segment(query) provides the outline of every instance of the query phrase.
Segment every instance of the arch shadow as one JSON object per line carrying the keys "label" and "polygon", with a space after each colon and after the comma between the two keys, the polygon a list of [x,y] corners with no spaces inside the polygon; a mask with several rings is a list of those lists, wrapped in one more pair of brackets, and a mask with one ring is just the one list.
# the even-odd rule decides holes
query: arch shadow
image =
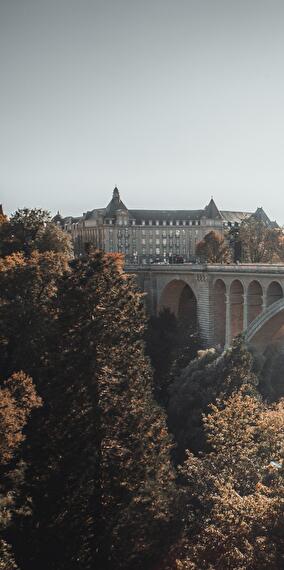
{"label": "arch shadow", "polygon": [[184,281],[175,279],[166,285],[161,294],[158,310],[159,311],[165,308],[169,309],[176,317],[177,319],[188,327],[189,326],[193,331],[197,331],[197,325],[198,321],[197,316],[197,299],[191,287]]}
{"label": "arch shadow", "polygon": [[214,343],[216,346],[220,345],[221,347],[225,347],[226,337],[226,286],[223,280],[217,279],[214,285],[214,338]]}

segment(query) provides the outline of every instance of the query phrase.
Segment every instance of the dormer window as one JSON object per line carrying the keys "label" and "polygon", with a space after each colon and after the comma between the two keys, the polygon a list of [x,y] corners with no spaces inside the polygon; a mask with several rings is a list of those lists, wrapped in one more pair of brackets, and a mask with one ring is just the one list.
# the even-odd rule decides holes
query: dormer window
{"label": "dormer window", "polygon": [[134,221],[136,220],[132,220],[132,225],[134,226],[136,222]]}
{"label": "dormer window", "polygon": [[163,226],[166,226],[167,223],[166,220],[163,220]]}
{"label": "dormer window", "polygon": [[176,225],[179,226],[179,220],[176,220]]}
{"label": "dormer window", "polygon": [[145,220],[142,220],[141,224],[142,222],[142,226],[145,226]]}
{"label": "dormer window", "polygon": [[170,219],[169,225],[172,226],[173,225],[173,221],[171,220]]}
{"label": "dormer window", "polygon": [[148,220],[150,221],[148,222],[151,227],[152,225],[152,220]]}
{"label": "dormer window", "polygon": [[159,226],[159,220],[156,220],[156,226]]}

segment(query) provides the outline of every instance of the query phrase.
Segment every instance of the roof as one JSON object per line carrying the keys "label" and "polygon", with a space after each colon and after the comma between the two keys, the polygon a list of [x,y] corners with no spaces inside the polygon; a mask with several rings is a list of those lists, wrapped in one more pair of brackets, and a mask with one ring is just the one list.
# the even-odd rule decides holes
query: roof
{"label": "roof", "polygon": [[158,221],[161,223],[164,221],[168,222],[173,221],[197,221],[204,218],[223,221],[229,224],[239,224],[252,217],[263,222],[268,226],[273,227],[278,227],[277,222],[271,222],[262,208],[257,208],[255,212],[219,210],[212,197],[207,207],[196,210],[151,210],[141,209],[129,210],[121,200],[118,188],[114,187],[112,198],[106,208],[97,208],[83,214],[83,216],[75,218],[64,218],[64,220],[77,222],[80,220],[89,220],[94,219],[101,215],[104,218],[115,218],[120,210],[128,214],[130,219],[134,219],[138,225],[142,225],[142,220],[146,223]]}
{"label": "roof", "polygon": [[117,211],[119,210],[123,210],[127,211],[126,207],[120,198],[120,195],[118,190],[116,186],[113,191],[113,196],[111,200],[105,210],[105,215],[109,217],[114,217]]}
{"label": "roof", "polygon": [[153,221],[157,220],[161,221],[166,220],[166,221],[175,220],[199,220],[204,214],[204,209],[200,210],[129,210],[130,217],[135,219],[138,223],[143,220],[147,221],[151,220]]}
{"label": "roof", "polygon": [[208,219],[222,219],[222,217],[212,197],[209,203],[204,209],[205,214]]}
{"label": "roof", "polygon": [[220,212],[223,219],[227,222],[235,222],[240,223],[245,220],[251,217],[253,214],[252,212],[234,211],[227,211],[221,210]]}

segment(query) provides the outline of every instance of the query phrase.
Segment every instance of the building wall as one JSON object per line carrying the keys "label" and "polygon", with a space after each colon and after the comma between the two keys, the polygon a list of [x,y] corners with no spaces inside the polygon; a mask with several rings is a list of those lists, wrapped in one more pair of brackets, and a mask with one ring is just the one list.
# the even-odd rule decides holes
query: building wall
{"label": "building wall", "polygon": [[171,223],[152,221],[143,224],[137,224],[135,220],[131,220],[125,216],[123,219],[119,218],[113,223],[107,223],[102,219],[83,220],[76,223],[67,223],[65,229],[71,234],[75,247],[75,253],[83,253],[87,244],[91,244],[107,252],[120,252],[125,254],[127,263],[147,264],[156,261],[171,261],[180,256],[185,262],[194,259],[196,248],[196,244],[203,239],[205,235],[214,229],[223,236],[224,230],[222,221],[203,219],[184,222],[175,220]]}

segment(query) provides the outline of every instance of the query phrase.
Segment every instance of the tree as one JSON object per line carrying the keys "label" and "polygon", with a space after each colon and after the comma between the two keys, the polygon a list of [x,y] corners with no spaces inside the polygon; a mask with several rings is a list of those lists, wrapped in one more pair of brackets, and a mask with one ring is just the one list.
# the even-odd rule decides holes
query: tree
{"label": "tree", "polygon": [[231,259],[230,249],[227,243],[223,237],[218,233],[214,231],[210,231],[196,246],[196,255],[203,261],[209,263],[229,263]]}
{"label": "tree", "polygon": [[179,525],[174,520],[176,497],[174,475],[170,461],[171,440],[168,435],[164,415],[152,398],[152,376],[148,361],[145,357],[143,341],[145,320],[141,294],[137,291],[132,277],[123,274],[121,257],[90,252],[88,257],[71,262],[71,272],[64,275],[58,290],[57,347],[51,372],[40,386],[45,403],[45,412],[33,427],[34,438],[30,448],[29,489],[34,505],[34,514],[19,540],[25,549],[20,560],[23,570],[37,568],[63,570],[98,568],[111,569],[152,568],[176,533]]}
{"label": "tree", "polygon": [[188,510],[188,530],[177,547],[171,568],[186,570],[221,570],[233,568],[237,570],[278,570],[283,567],[284,555],[283,522],[284,489],[283,480],[284,406],[283,400],[272,406],[265,405],[260,399],[248,394],[247,387],[243,386],[239,391],[235,392],[226,400],[218,400],[204,419],[204,424],[210,452],[196,457],[190,452],[181,471],[185,481]]}
{"label": "tree", "polygon": [[27,499],[24,504],[19,501],[20,488],[22,484],[25,470],[25,466],[21,459],[20,450],[25,437],[23,431],[33,409],[41,406],[41,400],[36,394],[33,384],[30,378],[23,373],[14,373],[9,379],[3,382],[0,388],[0,469],[1,476],[0,481],[0,566],[1,570],[12,570],[18,568],[14,556],[11,546],[7,542],[7,536],[9,536],[9,530],[17,513],[21,516],[30,514],[30,510]]}
{"label": "tree", "polygon": [[240,261],[251,263],[267,263],[278,262],[283,256],[283,236],[281,230],[267,226],[263,221],[251,217],[249,220],[243,221],[240,225],[237,233],[231,234],[232,241],[232,245],[234,248],[234,242],[236,242],[241,253],[241,257]]}
{"label": "tree", "polygon": [[196,356],[198,351],[201,347],[201,342],[197,333],[193,332],[186,322],[182,322],[175,317],[176,316],[167,309],[163,309],[158,316],[153,316],[149,319],[145,337],[146,343],[146,353],[150,356],[151,362],[154,372],[154,395],[159,404],[165,407],[167,406],[169,395],[169,388],[175,377],[180,369],[188,365]]}
{"label": "tree", "polygon": [[0,226],[0,250],[1,256],[6,256],[16,252],[22,252],[29,257],[34,250],[39,250],[40,252],[53,251],[61,253],[69,258],[72,254],[71,240],[67,233],[57,226],[52,223],[50,215],[47,211],[40,209],[28,209],[26,208],[17,210],[10,220],[6,219]]}
{"label": "tree", "polygon": [[254,371],[254,359],[245,346],[241,337],[233,341],[232,346],[221,355],[213,349],[199,352],[199,357],[194,360],[178,374],[170,388],[170,395],[168,409],[168,420],[169,428],[177,443],[176,454],[176,462],[183,461],[186,449],[198,452],[207,448],[205,435],[202,420],[202,414],[207,413],[210,405],[218,397],[226,397],[244,384],[250,385],[253,392],[258,383],[258,379]]}
{"label": "tree", "polygon": [[51,354],[56,348],[56,337],[54,328],[57,316],[57,309],[56,305],[58,281],[64,272],[68,270],[68,265],[64,256],[51,252],[40,254],[35,250],[28,258],[22,253],[14,254],[0,260],[0,374],[8,376],[15,370],[23,370],[32,375],[36,383],[39,375],[47,365],[48,353]]}
{"label": "tree", "polygon": [[283,373],[284,359],[283,352],[279,346],[275,345],[269,345],[263,354],[255,353],[254,355],[255,367],[259,382],[259,391],[266,401],[270,402],[274,402],[284,397]]}

